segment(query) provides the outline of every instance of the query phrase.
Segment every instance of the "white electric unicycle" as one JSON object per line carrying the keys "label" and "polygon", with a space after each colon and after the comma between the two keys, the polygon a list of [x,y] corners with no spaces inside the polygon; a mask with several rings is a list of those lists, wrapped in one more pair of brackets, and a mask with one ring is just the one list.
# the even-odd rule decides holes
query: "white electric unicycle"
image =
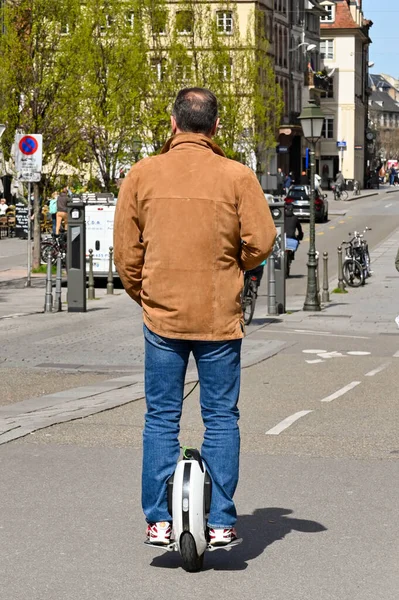
{"label": "white electric unicycle", "polygon": [[230,550],[230,548],[241,543],[242,539],[237,539],[229,544],[222,546],[212,546],[209,542],[208,536],[207,521],[210,509],[212,485],[211,479],[199,451],[193,448],[183,448],[183,459],[178,462],[175,472],[168,482],[168,502],[169,510],[172,516],[172,536],[171,543],[167,546],[152,546],[158,549],[179,552],[182,558],[184,569],[189,572],[199,571],[203,565],[205,550],[213,551],[220,549]]}

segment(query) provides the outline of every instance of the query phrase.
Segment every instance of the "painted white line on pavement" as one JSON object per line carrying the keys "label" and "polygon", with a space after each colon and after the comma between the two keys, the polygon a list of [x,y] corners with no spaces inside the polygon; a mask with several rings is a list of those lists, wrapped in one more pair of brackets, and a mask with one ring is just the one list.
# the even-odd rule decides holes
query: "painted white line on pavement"
{"label": "painted white line on pavement", "polygon": [[316,359],[314,360],[307,360],[305,361],[309,364],[313,364],[322,363],[325,361],[321,359]]}
{"label": "painted white line on pavement", "polygon": [[385,205],[385,208],[391,207],[392,205],[392,203]]}
{"label": "painted white line on pavement", "polygon": [[370,339],[369,337],[361,336],[344,335],[340,334],[334,334],[330,332],[321,332],[309,330],[305,330],[297,329],[293,331],[295,332],[308,335],[316,335],[323,336],[323,335],[331,337],[349,338],[352,339]]}
{"label": "painted white line on pavement", "polygon": [[341,353],[336,351],[330,352],[325,351],[322,353],[318,354],[319,357],[323,359],[337,358],[346,356]]}
{"label": "painted white line on pavement", "polygon": [[359,381],[355,381],[342,388],[336,392],[322,399],[321,402],[330,402],[338,398],[343,395],[357,386],[362,382]]}
{"label": "painted white line on pavement", "polygon": [[302,352],[306,354],[317,354],[326,352],[325,350],[315,349],[306,349],[302,351]]}
{"label": "painted white line on pavement", "polygon": [[295,422],[302,417],[312,412],[312,410],[304,410],[296,413],[288,417],[279,423],[274,427],[266,432],[266,435],[279,435],[283,431],[289,427]]}
{"label": "painted white line on pavement", "polygon": [[364,376],[370,377],[374,376],[382,371],[390,365],[392,363],[386,363],[382,365],[381,365],[375,369],[365,374],[367,375]]}
{"label": "painted white line on pavement", "polygon": [[371,352],[363,351],[350,351],[346,354],[353,356],[366,356],[371,354]]}
{"label": "painted white line on pavement", "polygon": [[313,335],[317,336],[336,337],[340,338],[361,339],[366,339],[366,340],[370,339],[369,337],[334,334],[329,332],[321,332],[309,330],[285,330],[287,331],[281,330],[275,330],[267,328],[267,331],[273,333],[285,334],[290,335],[296,333],[302,335]]}
{"label": "painted white line on pavement", "polygon": [[399,351],[397,351],[393,356],[393,357],[398,358],[399,358]]}

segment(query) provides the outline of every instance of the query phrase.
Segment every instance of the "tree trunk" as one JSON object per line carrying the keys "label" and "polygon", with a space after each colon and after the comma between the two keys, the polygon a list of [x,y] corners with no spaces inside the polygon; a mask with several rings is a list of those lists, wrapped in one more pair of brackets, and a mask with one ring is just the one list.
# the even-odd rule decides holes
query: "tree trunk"
{"label": "tree trunk", "polygon": [[41,239],[40,216],[40,201],[39,186],[38,182],[33,184],[34,198],[34,204],[33,237],[33,263],[32,265],[34,269],[39,269],[41,261],[40,254]]}

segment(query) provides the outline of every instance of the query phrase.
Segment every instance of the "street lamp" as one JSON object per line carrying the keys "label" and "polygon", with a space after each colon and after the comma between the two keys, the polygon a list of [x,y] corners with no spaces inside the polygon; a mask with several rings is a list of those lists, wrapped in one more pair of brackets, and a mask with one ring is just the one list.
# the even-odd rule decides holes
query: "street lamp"
{"label": "street lamp", "polygon": [[308,269],[307,288],[305,303],[303,309],[305,311],[320,311],[321,309],[317,289],[316,272],[317,266],[315,242],[315,149],[317,141],[320,139],[324,122],[324,116],[319,106],[318,107],[312,99],[303,109],[299,117],[304,135],[310,146],[310,185],[311,189],[310,200],[310,240],[307,265]]}
{"label": "street lamp", "polygon": [[134,141],[133,139],[132,146],[133,154],[135,159],[135,163],[138,162],[140,153],[142,148],[142,144],[140,140],[136,139]]}
{"label": "street lamp", "polygon": [[297,50],[301,47],[306,45],[305,52],[311,52],[317,48],[317,45],[313,43],[303,42],[302,42],[294,48],[289,50],[289,52],[293,52]]}

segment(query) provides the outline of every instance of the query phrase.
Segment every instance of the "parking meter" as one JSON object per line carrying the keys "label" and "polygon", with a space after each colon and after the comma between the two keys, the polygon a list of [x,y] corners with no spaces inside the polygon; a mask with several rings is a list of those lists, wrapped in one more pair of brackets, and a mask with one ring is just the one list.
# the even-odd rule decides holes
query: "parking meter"
{"label": "parking meter", "polygon": [[85,232],[85,203],[79,198],[73,198],[67,203],[68,213],[67,252],[67,267],[68,287],[67,296],[68,312],[86,312],[87,308],[86,303],[86,281]]}
{"label": "parking meter", "polygon": [[277,231],[277,236],[273,252],[269,260],[269,261],[273,261],[275,280],[275,290],[277,314],[285,313],[286,307],[286,294],[285,271],[285,232],[284,221],[285,219],[284,202],[278,202],[270,205],[270,209]]}

